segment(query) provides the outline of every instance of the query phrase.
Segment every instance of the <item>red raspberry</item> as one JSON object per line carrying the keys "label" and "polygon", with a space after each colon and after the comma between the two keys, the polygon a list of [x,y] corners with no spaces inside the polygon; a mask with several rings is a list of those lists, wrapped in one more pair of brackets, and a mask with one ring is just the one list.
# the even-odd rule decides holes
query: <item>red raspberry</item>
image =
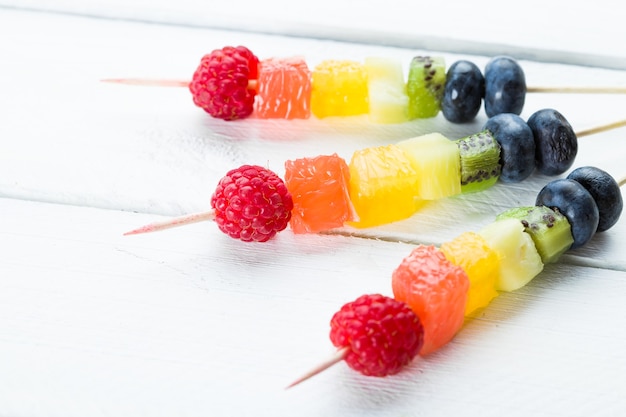
{"label": "red raspberry", "polygon": [[362,374],[370,376],[383,376],[396,374],[418,354],[422,346],[424,331],[419,317],[411,310],[407,304],[379,294],[361,296],[352,302],[346,304],[331,318],[331,326],[330,339],[337,348],[349,347],[345,360],[349,366]]}
{"label": "red raspberry", "polygon": [[232,237],[245,241],[264,242],[273,237],[276,233],[285,229],[290,219],[293,206],[292,198],[281,178],[271,171],[259,166],[245,165],[230,171],[220,180],[211,200],[211,205],[215,212],[215,221],[220,230]]}
{"label": "red raspberry", "polygon": [[226,120],[233,120],[247,117],[252,113],[256,90],[249,88],[249,81],[258,79],[258,68],[259,60],[250,50],[242,46],[235,47],[227,46],[223,48],[215,50],[204,56],[194,74],[189,86],[195,104],[203,109],[214,117]]}

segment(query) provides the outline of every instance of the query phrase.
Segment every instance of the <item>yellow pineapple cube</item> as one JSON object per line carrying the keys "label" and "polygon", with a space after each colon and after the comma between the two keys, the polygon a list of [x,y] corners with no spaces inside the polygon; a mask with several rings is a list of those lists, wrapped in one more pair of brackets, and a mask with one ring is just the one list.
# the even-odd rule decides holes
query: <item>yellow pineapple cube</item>
{"label": "yellow pineapple cube", "polygon": [[484,238],[475,232],[465,232],[448,242],[443,243],[440,248],[446,258],[452,263],[462,268],[468,276],[470,283],[467,300],[465,308],[465,315],[468,315],[480,308],[487,306],[498,294],[495,288],[499,267],[499,255],[489,246]]}
{"label": "yellow pineapple cube", "polygon": [[345,60],[325,60],[316,66],[312,73],[311,111],[316,117],[321,118],[332,116],[347,116],[365,114],[369,112],[368,97],[367,72],[363,64],[355,61]]}
{"label": "yellow pineapple cube", "polygon": [[360,220],[349,224],[356,227],[369,227],[388,223],[408,218],[416,212],[422,203],[415,195],[418,177],[409,157],[403,150],[394,145],[388,145],[363,149],[354,153],[349,165],[350,178],[349,191],[351,201]]}

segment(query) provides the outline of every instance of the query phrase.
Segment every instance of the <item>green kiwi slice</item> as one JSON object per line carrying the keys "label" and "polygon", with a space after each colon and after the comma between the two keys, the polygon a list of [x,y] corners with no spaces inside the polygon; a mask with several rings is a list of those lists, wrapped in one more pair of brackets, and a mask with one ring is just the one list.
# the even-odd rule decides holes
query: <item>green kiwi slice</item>
{"label": "green kiwi slice", "polygon": [[498,142],[488,130],[482,131],[457,140],[456,142],[460,152],[461,164],[461,193],[467,193],[481,191],[490,187],[496,183],[501,173],[500,156],[500,146]]}
{"label": "green kiwi slice", "polygon": [[407,84],[407,94],[409,98],[408,112],[410,119],[435,117],[439,113],[441,106],[440,104],[443,96],[446,79],[446,74],[445,61],[443,57],[416,56],[410,62]]}
{"label": "green kiwi slice", "polygon": [[573,242],[570,224],[567,219],[562,213],[545,206],[530,206],[510,209],[500,214],[496,218],[497,220],[511,218],[520,220],[526,231],[532,238],[544,264],[551,263],[557,261],[560,256],[569,249]]}

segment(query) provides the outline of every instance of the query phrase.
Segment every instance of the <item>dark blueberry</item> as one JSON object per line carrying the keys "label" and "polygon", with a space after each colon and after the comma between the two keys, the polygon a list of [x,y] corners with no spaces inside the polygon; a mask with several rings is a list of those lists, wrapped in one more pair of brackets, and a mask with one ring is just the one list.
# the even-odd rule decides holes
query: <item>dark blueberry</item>
{"label": "dark blueberry", "polygon": [[623,200],[618,183],[610,174],[596,167],[587,166],[577,168],[566,177],[572,179],[580,183],[593,197],[598,207],[599,213],[599,222],[597,232],[602,232],[607,230],[613,226],[618,220],[621,214],[623,207]]}
{"label": "dark blueberry", "polygon": [[524,73],[520,65],[512,58],[504,56],[498,56],[489,61],[485,68],[484,79],[485,77],[485,111],[488,117],[491,117],[503,113],[512,113],[517,115],[521,114],[525,102],[526,88],[526,82]]}
{"label": "dark blueberry", "polygon": [[500,180],[507,183],[519,182],[531,175],[535,168],[535,146],[534,137],[532,131],[525,121],[518,115],[510,113],[503,113],[489,118],[484,128],[490,131],[500,145],[501,149],[500,158],[500,162],[502,169],[500,176]]}
{"label": "dark blueberry", "polygon": [[482,99],[484,95],[484,78],[480,70],[476,65],[469,61],[462,60],[456,62],[451,65],[447,72],[443,98],[441,103],[443,116],[449,121],[455,123],[465,123],[473,120],[479,111],[482,103]]}
{"label": "dark blueberry", "polygon": [[562,213],[569,221],[574,241],[570,249],[574,249],[582,246],[588,242],[593,236],[597,229],[599,221],[599,212],[598,207],[593,197],[581,184],[576,181],[571,179],[564,178],[555,180],[547,184],[539,193],[536,200],[536,206],[546,206]]}
{"label": "dark blueberry", "polygon": [[527,122],[533,133],[536,147],[535,161],[537,169],[543,174],[552,176],[562,174],[572,166],[578,151],[578,144],[576,135],[568,121],[557,111],[553,109],[542,109],[531,115]]}

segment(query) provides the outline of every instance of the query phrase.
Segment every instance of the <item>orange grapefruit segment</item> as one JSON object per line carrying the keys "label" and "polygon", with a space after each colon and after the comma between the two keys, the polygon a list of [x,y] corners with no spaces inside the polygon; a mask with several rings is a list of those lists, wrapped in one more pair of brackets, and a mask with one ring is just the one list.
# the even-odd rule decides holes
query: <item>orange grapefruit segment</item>
{"label": "orange grapefruit segment", "polygon": [[354,220],[356,216],[348,193],[349,181],[349,169],[347,163],[336,154],[285,161],[285,183],[292,196],[294,204],[290,225],[294,233],[316,233],[343,226],[345,222]]}
{"label": "orange grapefruit segment", "polygon": [[255,110],[257,117],[267,119],[271,118],[300,119],[310,118],[311,76],[310,71],[304,59],[299,57],[291,57],[289,58],[271,58],[263,60],[259,63],[258,89],[255,104]]}
{"label": "orange grapefruit segment", "polygon": [[426,355],[438,349],[450,341],[463,325],[465,308],[469,283],[468,276],[462,268],[451,263],[437,247],[430,245],[419,245],[405,258],[392,274],[392,287],[394,296],[397,300],[406,302],[421,320],[425,330],[423,346],[419,355]]}

